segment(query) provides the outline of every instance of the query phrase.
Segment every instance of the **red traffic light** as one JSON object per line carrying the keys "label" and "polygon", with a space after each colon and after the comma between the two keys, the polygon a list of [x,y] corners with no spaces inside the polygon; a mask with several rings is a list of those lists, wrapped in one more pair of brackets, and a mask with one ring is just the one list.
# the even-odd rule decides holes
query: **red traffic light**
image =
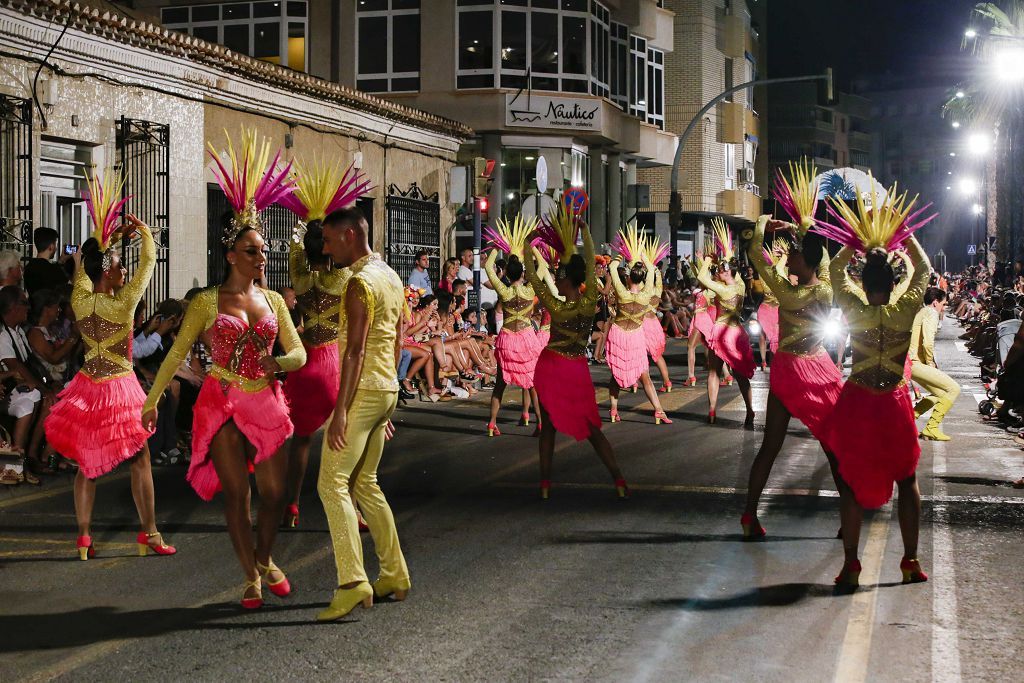
{"label": "red traffic light", "polygon": [[486,213],[488,210],[489,202],[486,197],[477,197],[476,201],[479,207],[481,213]]}

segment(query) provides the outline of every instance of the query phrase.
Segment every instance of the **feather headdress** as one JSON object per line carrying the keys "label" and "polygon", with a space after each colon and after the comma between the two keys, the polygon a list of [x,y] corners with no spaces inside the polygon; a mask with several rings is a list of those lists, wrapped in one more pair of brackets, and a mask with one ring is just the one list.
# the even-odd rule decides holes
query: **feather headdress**
{"label": "feather headdress", "polygon": [[802,158],[798,163],[789,162],[789,178],[778,168],[773,194],[777,202],[786,212],[797,226],[797,237],[798,243],[810,228],[814,226],[818,200],[817,168],[812,166],[806,158]]}
{"label": "feather headdress", "polygon": [[648,261],[652,264],[656,264],[668,257],[670,250],[670,246],[668,242],[662,242],[656,237],[650,237],[645,240],[645,251]]}
{"label": "feather headdress", "polygon": [[715,248],[721,260],[727,262],[731,260],[735,254],[732,236],[726,223],[721,217],[715,216],[712,220],[715,242]]}
{"label": "feather headdress", "polygon": [[125,181],[124,177],[108,168],[101,177],[94,173],[86,176],[86,189],[81,193],[93,223],[93,236],[99,244],[100,252],[105,252],[110,248],[115,234],[119,229],[121,210],[131,197],[121,197]]}
{"label": "feather headdress", "polygon": [[936,217],[937,212],[925,218],[920,217],[932,206],[928,204],[914,211],[918,195],[908,201],[908,193],[897,194],[897,183],[881,198],[872,177],[870,206],[862,195],[858,195],[854,208],[841,200],[834,200],[828,207],[829,214],[836,220],[834,224],[819,220],[814,231],[828,239],[834,240],[861,253],[865,253],[874,248],[879,247],[889,252],[897,250],[919,229]]}
{"label": "feather headdress", "polygon": [[283,197],[294,192],[295,180],[290,178],[292,164],[288,163],[282,170],[278,168],[281,152],[277,151],[269,165],[270,143],[265,137],[259,136],[254,128],[242,128],[240,151],[236,151],[232,139],[225,129],[227,144],[226,152],[231,164],[230,171],[225,165],[213,144],[208,142],[208,152],[214,164],[212,170],[216,180],[224,192],[234,213],[230,226],[226,229],[221,241],[230,248],[244,228],[251,228],[263,235],[261,212],[270,205],[281,201]]}
{"label": "feather headdress", "polygon": [[496,219],[494,227],[487,227],[484,231],[484,236],[492,247],[506,254],[517,256],[521,259],[532,234],[537,228],[539,220],[535,217],[526,217],[518,213],[511,222],[500,218]]}
{"label": "feather headdress", "polygon": [[639,233],[637,225],[634,221],[633,223],[628,224],[625,231],[619,230],[615,238],[610,246],[612,252],[618,254],[626,264],[632,264],[640,260],[642,255],[646,253],[647,238]]}
{"label": "feather headdress", "polygon": [[552,249],[558,255],[560,262],[567,262],[572,255],[576,253],[576,241],[579,235],[581,219],[577,213],[568,208],[561,201],[554,215],[548,214],[541,221],[536,230],[536,236],[532,243],[535,247],[542,244]]}
{"label": "feather headdress", "polygon": [[276,202],[294,213],[303,221],[321,220],[334,211],[351,205],[371,189],[371,183],[351,163],[342,173],[340,163],[330,164],[323,160],[317,159],[308,167],[296,161],[295,166],[296,173],[294,193],[285,193]]}
{"label": "feather headdress", "polygon": [[762,255],[766,263],[773,266],[781,255],[789,254],[790,244],[786,239],[780,237],[775,239],[771,246],[771,251],[766,247],[762,247]]}

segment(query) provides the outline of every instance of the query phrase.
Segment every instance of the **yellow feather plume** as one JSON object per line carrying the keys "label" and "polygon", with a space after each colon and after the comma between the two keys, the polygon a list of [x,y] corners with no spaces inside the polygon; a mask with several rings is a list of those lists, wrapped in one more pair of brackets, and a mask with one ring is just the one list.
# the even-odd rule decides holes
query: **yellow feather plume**
{"label": "yellow feather plume", "polygon": [[724,261],[730,261],[734,256],[734,249],[731,234],[725,221],[719,216],[712,217],[712,224],[714,232],[716,245],[720,256]]}
{"label": "yellow feather plume", "polygon": [[539,221],[537,217],[525,217],[521,214],[517,214],[511,221],[499,217],[495,222],[495,233],[505,244],[509,253],[523,259],[525,249],[538,225]]}
{"label": "yellow feather plume", "polygon": [[326,217],[327,209],[333,199],[342,181],[344,174],[340,162],[336,161],[332,164],[320,158],[316,158],[308,167],[297,160],[294,164],[296,175],[296,186],[295,195],[306,208],[308,212],[307,221],[321,220]]}
{"label": "yellow feather plume", "polygon": [[789,162],[789,178],[782,176],[781,181],[784,185],[794,205],[800,216],[800,238],[811,227],[813,227],[818,193],[818,184],[815,180],[818,174],[818,169],[804,156],[798,163]]}
{"label": "yellow feather plume", "polygon": [[894,183],[882,199],[876,189],[875,181],[869,172],[871,187],[871,196],[870,207],[862,194],[858,193],[855,208],[840,200],[833,200],[832,203],[836,211],[858,238],[865,252],[877,247],[887,249],[897,232],[903,225],[918,199],[917,195],[908,201],[908,192],[898,193],[898,183]]}

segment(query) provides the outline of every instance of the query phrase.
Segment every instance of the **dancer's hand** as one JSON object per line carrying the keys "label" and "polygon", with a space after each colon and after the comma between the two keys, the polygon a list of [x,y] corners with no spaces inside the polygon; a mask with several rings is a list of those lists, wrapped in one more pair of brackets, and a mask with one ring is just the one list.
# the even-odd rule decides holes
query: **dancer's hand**
{"label": "dancer's hand", "polygon": [[388,442],[393,438],[396,432],[396,429],[392,421],[389,419],[385,425],[385,438]]}
{"label": "dancer's hand", "polygon": [[766,231],[770,232],[794,230],[796,229],[796,225],[790,222],[776,219],[771,219],[767,222]]}
{"label": "dancer's hand", "polygon": [[138,218],[133,214],[128,214],[120,230],[124,239],[131,239],[138,229],[147,227],[145,223]]}
{"label": "dancer's hand", "polygon": [[344,449],[346,445],[347,415],[345,411],[336,410],[329,426],[327,434],[328,443],[331,449],[336,451],[340,451]]}
{"label": "dancer's hand", "polygon": [[272,375],[282,371],[278,361],[276,357],[269,355],[260,358],[260,364],[262,368],[267,375]]}
{"label": "dancer's hand", "polygon": [[155,431],[157,419],[157,409],[152,409],[142,414],[142,425],[144,429],[151,432]]}

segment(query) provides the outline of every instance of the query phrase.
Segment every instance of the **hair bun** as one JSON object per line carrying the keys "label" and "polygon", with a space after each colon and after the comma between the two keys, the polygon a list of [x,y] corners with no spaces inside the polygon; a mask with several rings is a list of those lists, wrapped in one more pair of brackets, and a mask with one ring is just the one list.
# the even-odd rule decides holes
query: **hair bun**
{"label": "hair bun", "polygon": [[81,245],[80,249],[83,255],[94,254],[100,254],[99,242],[94,238],[89,238]]}
{"label": "hair bun", "polygon": [[888,262],[888,252],[884,249],[880,247],[874,247],[867,252],[865,256],[865,261],[867,265],[878,266],[885,266]]}

